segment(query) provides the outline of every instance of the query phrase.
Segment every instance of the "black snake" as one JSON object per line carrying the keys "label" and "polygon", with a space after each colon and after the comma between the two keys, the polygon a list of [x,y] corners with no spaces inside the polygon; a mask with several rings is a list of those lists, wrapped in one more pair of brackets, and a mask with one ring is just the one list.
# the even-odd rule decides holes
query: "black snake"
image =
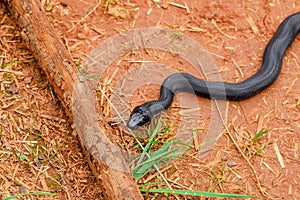
{"label": "black snake", "polygon": [[246,99],[253,96],[264,89],[275,81],[280,73],[282,66],[283,57],[287,49],[297,36],[300,30],[300,11],[288,17],[281,23],[276,32],[265,48],[262,65],[256,74],[243,81],[238,83],[216,82],[205,81],[186,73],[175,73],[166,78],[162,84],[160,90],[160,95],[158,100],[150,101],[134,108],[127,123],[127,127],[134,130],[145,124],[149,123],[153,117],[158,115],[170,107],[175,93],[180,92],[189,92],[205,98],[229,100],[237,101]]}

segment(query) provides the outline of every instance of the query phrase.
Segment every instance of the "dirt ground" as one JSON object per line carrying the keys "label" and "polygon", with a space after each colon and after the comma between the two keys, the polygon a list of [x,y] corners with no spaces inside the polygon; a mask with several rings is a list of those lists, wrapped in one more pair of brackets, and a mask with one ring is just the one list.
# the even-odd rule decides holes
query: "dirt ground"
{"label": "dirt ground", "polygon": [[[238,82],[254,74],[260,67],[264,48],[278,26],[285,17],[300,10],[299,1],[258,1],[203,1],[181,0],[169,2],[165,1],[94,1],[48,0],[41,2],[50,20],[73,57],[75,63],[84,62],[89,52],[102,42],[121,32],[136,28],[153,27],[165,27],[192,38],[200,44],[210,56],[224,81]],[[1,198],[29,192],[52,192],[57,194],[29,198],[34,199],[102,199],[101,191],[94,178],[80,149],[80,145],[58,101],[38,67],[22,42],[20,33],[4,6],[0,4],[1,8],[0,51],[0,96],[0,135],[1,139],[0,156],[0,186]],[[199,159],[199,151],[193,150],[184,155],[185,159],[171,164],[161,171],[173,189],[188,189],[192,190],[244,194],[257,196],[261,199],[299,199],[300,163],[299,135],[300,131],[299,116],[300,93],[298,89],[300,85],[299,77],[300,71],[298,53],[300,49],[299,39],[296,39],[284,57],[282,73],[274,84],[254,97],[241,102],[229,102],[225,126],[219,139],[211,152],[205,158]],[[114,79],[109,86],[112,90],[127,71],[141,65],[138,61],[151,60],[171,67],[178,71],[194,73],[192,65],[176,54],[159,50],[138,50],[122,56],[111,64],[101,78],[100,85],[106,83],[110,79]],[[115,139],[126,151],[135,145],[134,139],[126,134],[125,129],[112,123],[116,121],[111,107],[104,99],[99,105],[101,112],[107,119],[115,133],[111,138]],[[129,110],[143,102],[157,98],[159,91],[159,84],[139,88],[130,98]],[[211,107],[210,100],[198,98],[197,102],[201,105],[199,123],[199,143],[203,140],[211,122]],[[178,100],[165,115],[174,128],[179,125]],[[151,183],[159,180],[159,176],[153,173],[142,183]],[[250,140],[261,130],[267,131],[256,143]],[[166,184],[162,183],[158,188],[166,188]],[[176,199],[191,198],[181,196]],[[146,199],[154,198],[147,195]],[[155,198],[165,198],[160,195]]]}

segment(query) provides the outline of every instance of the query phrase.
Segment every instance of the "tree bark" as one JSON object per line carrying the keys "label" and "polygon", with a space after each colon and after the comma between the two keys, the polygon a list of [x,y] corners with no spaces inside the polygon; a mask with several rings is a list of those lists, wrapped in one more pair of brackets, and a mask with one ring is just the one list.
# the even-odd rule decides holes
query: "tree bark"
{"label": "tree bark", "polygon": [[[18,26],[20,27],[22,36],[28,47],[33,53],[39,65],[46,75],[48,80],[58,97],[61,101],[71,121],[76,123],[76,131],[79,137],[83,151],[88,161],[90,167],[93,173],[103,188],[103,193],[106,199],[143,199],[130,172],[120,149],[111,142],[106,136],[103,128],[99,127],[97,119],[97,114],[92,106],[95,105],[93,96],[91,90],[83,77],[80,76],[77,68],[68,52],[54,30],[38,0],[5,0],[6,5],[17,22]],[[84,97],[86,98],[74,98],[74,95]]]}

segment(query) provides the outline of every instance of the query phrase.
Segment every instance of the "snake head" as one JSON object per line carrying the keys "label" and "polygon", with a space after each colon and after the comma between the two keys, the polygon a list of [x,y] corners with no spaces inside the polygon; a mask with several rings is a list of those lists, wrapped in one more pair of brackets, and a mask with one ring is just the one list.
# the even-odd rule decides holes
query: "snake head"
{"label": "snake head", "polygon": [[137,106],[132,112],[127,123],[127,127],[133,130],[135,130],[144,125],[145,124],[150,123],[151,119],[150,112],[149,114],[149,110],[142,106]]}

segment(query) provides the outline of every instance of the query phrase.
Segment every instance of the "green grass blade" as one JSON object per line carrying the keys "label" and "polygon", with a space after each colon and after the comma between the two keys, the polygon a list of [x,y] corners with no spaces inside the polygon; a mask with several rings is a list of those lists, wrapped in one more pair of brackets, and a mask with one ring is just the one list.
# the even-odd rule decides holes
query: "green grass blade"
{"label": "green grass blade", "polygon": [[137,163],[138,166],[144,159],[146,155],[146,153],[150,153],[151,145],[152,145],[152,141],[154,141],[155,136],[159,133],[162,127],[162,123],[158,123],[158,124],[153,131],[151,135],[150,130],[148,130],[149,139],[150,143],[149,141],[144,148],[144,150],[141,155],[139,161]]}
{"label": "green grass blade", "polygon": [[132,170],[133,171],[134,171],[143,166],[144,165],[146,165],[150,163],[152,166],[155,162],[155,161],[159,159],[165,155],[169,153],[169,151],[162,152],[170,145],[169,143],[165,143],[162,147],[163,147],[165,148],[160,148],[159,151],[160,153],[155,152],[155,154],[154,155],[150,155],[152,156],[148,159],[136,165]]}
{"label": "green grass blade", "polygon": [[169,143],[165,143],[164,148],[161,149],[159,149],[163,151],[155,152],[155,155],[153,155],[147,160],[139,164],[139,166],[136,166],[133,171],[136,171],[133,176],[134,176],[136,181],[137,181],[141,178],[151,169],[154,164],[158,166],[159,168],[159,164],[163,162],[166,162],[171,159],[173,160],[178,159],[182,159],[179,157],[177,157],[177,155],[181,155],[186,152],[190,150],[190,148],[188,148],[180,150],[180,148],[179,147],[171,149],[172,150],[166,151],[164,153],[165,148],[169,147],[171,143],[170,141]]}
{"label": "green grass blade", "polygon": [[267,133],[268,133],[268,131],[264,129],[263,129],[257,133],[252,140],[253,143],[257,142],[261,136],[262,136]]}
{"label": "green grass blade", "polygon": [[32,193],[18,194],[2,199],[5,200],[9,200],[21,197],[30,196],[52,196],[57,195],[57,193],[47,192],[34,192]]}
{"label": "green grass blade", "polygon": [[238,194],[217,193],[209,192],[191,191],[189,190],[179,190],[161,189],[148,189],[150,190],[144,189],[140,189],[140,192],[144,193],[148,192],[155,193],[163,193],[172,194],[185,195],[196,196],[211,197],[228,198],[258,198],[254,196],[250,196]]}

